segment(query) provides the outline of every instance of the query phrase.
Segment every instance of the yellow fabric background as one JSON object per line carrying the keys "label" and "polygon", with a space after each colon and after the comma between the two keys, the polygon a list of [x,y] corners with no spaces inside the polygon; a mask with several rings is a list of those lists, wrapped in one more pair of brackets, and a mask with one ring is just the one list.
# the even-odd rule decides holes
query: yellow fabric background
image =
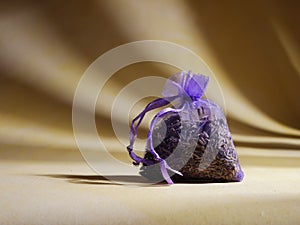
{"label": "yellow fabric background", "polygon": [[[0,176],[0,224],[17,224],[46,223],[73,224],[118,223],[131,224],[137,222],[184,224],[206,223],[211,224],[297,224],[300,220],[300,152],[300,80],[300,54],[299,3],[295,1],[251,1],[242,3],[238,1],[135,1],[131,0],[113,1],[9,1],[0,3]],[[173,186],[133,187],[113,185],[97,176],[86,164],[76,146],[72,129],[72,102],[77,84],[87,67],[99,56],[110,49],[129,42],[147,39],[170,41],[187,47],[199,55],[214,72],[222,88],[226,105],[226,114],[246,177],[242,183],[230,184],[177,184]],[[118,92],[131,81],[150,75],[155,75],[167,78],[178,70],[168,65],[147,62],[135,64],[122,69],[111,78],[102,91],[97,105],[96,120],[99,133],[114,156],[124,162],[130,163],[124,145],[118,142],[112,128],[110,118],[111,105]],[[134,113],[138,112],[149,99],[146,99],[135,106]],[[142,132],[144,136],[150,117],[145,122]],[[124,99],[124,103],[131,104],[130,99]],[[125,117],[123,123],[128,124],[129,118]]]}

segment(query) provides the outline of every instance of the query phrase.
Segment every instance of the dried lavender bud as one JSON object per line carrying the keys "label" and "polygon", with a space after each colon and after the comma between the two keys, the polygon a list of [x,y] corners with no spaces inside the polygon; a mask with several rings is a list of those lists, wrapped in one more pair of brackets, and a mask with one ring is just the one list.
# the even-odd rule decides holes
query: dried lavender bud
{"label": "dried lavender bud", "polygon": [[[153,141],[157,140],[161,140],[161,136],[165,135],[164,140],[155,147],[155,151],[159,154],[161,158],[166,159],[170,167],[181,172],[183,176],[176,175],[171,176],[172,180],[177,182],[184,181],[217,182],[242,181],[243,175],[229,130],[226,122],[222,117],[215,120],[207,120],[200,130],[201,124],[196,124],[189,120],[181,121],[178,114],[173,114],[162,121],[154,128],[153,135]],[[150,167],[144,164],[141,168],[140,174],[152,180],[159,180],[163,179],[160,170],[159,164],[154,159],[152,153],[146,152],[144,158],[156,165]],[[171,159],[168,157],[174,152],[174,148],[178,149]],[[166,131],[162,132],[163,126],[167,126]],[[197,131],[197,135],[192,135]],[[190,146],[196,146],[195,148]]]}

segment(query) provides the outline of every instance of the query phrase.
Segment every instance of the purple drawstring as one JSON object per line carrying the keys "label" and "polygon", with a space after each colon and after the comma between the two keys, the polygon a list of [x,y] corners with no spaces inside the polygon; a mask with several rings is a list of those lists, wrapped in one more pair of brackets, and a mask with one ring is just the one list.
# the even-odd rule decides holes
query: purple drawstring
{"label": "purple drawstring", "polygon": [[[172,97],[167,99],[163,98],[159,98],[155,100],[148,104],[145,108],[139,115],[134,118],[131,124],[130,130],[130,134],[129,139],[130,139],[130,143],[127,147],[130,157],[134,160],[133,164],[136,165],[140,165],[138,164],[143,163],[147,165],[148,163],[145,159],[138,156],[133,152],[133,146],[137,136],[139,126],[141,123],[146,113],[154,109],[167,105],[177,97]],[[182,110],[183,109],[179,109],[167,108],[158,113],[153,119],[151,122],[150,128],[148,134],[147,150],[154,156],[155,160],[159,161],[160,163],[161,171],[164,178],[169,184],[173,183],[167,171],[167,169],[171,171],[180,175],[182,175],[181,173],[169,167],[164,159],[161,158],[154,149],[152,141],[152,135],[153,129],[155,126],[159,118],[171,112],[178,112]]]}
{"label": "purple drawstring", "polygon": [[[139,165],[139,163],[144,162],[143,158],[140,157],[136,155],[133,151],[133,146],[137,136],[138,128],[142,121],[146,113],[152,110],[169,104],[170,102],[169,100],[162,98],[158,98],[147,105],[145,108],[139,115],[134,118],[131,124],[130,131],[130,137],[129,135],[130,143],[127,149],[131,158],[136,162],[132,163],[135,165]],[[135,124],[138,119],[138,121],[136,125]],[[172,101],[172,97],[170,100]]]}

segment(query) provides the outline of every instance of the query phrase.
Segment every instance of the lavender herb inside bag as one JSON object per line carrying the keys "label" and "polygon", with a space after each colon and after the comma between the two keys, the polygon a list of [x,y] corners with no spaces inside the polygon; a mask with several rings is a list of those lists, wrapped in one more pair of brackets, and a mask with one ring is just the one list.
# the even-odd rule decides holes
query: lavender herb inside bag
{"label": "lavender herb inside bag", "polygon": [[[221,108],[216,104],[208,99],[203,98],[205,90],[210,78],[203,75],[182,72],[172,76],[166,83],[165,87],[162,93],[163,98],[159,98],[149,103],[141,113],[137,117],[133,119],[130,130],[130,143],[127,149],[134,165],[142,164],[140,174],[148,178],[153,181],[160,181],[165,180],[170,184],[176,181],[222,182],[241,181],[244,177],[227,123],[226,119]],[[137,156],[133,151],[133,146],[138,133],[138,129],[146,113],[151,110],[165,106],[152,120],[148,134],[146,146],[146,151],[144,157]]]}

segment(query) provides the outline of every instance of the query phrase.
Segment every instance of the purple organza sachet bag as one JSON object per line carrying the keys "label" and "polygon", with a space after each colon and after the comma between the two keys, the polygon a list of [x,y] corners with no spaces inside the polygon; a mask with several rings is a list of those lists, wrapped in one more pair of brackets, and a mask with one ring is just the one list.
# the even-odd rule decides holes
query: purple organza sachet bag
{"label": "purple organza sachet bag", "polygon": [[[166,83],[162,94],[164,98],[159,98],[149,103],[141,113],[137,117],[133,119],[130,129],[130,143],[127,149],[134,165],[143,164],[139,173],[152,181],[158,182],[164,180],[171,184],[175,181],[212,182],[222,182],[241,181],[244,177],[228,126],[227,121],[221,108],[211,100],[203,98],[206,87],[209,81],[209,77],[202,75],[189,72],[182,72],[172,76]],[[146,146],[146,151],[144,157],[137,156],[133,151],[133,146],[136,139],[139,127],[146,113],[151,110],[166,106],[166,107],[156,114],[152,120],[150,126]]]}

